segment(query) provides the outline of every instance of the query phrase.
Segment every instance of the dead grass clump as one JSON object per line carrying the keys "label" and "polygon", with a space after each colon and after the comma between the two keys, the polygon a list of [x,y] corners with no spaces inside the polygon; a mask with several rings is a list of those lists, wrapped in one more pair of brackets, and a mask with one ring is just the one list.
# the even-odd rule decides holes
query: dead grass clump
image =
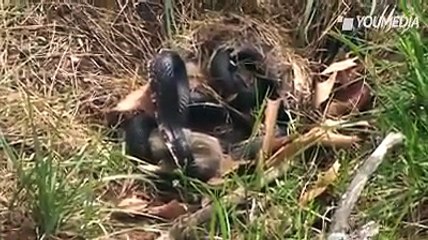
{"label": "dead grass clump", "polygon": [[[293,47],[300,48],[305,57],[312,59],[319,57],[319,53],[323,52],[328,55],[323,47],[332,48],[328,44],[333,40],[327,35],[331,35],[330,30],[334,30],[338,26],[337,21],[339,16],[353,16],[360,15],[365,7],[360,1],[351,0],[339,1],[312,1],[304,3],[298,0],[284,1],[257,0],[237,1],[231,1],[205,0],[203,1],[184,1],[189,4],[179,4],[179,9],[175,14],[181,19],[180,23],[185,22],[189,19],[204,19],[205,10],[211,10],[235,13],[239,15],[250,15],[261,20],[260,22],[269,24],[274,23],[287,30],[287,34],[292,42]],[[378,8],[384,9],[382,6]]]}
{"label": "dead grass clump", "polygon": [[31,138],[30,123],[35,126],[38,136],[52,144],[54,148],[64,151],[87,142],[92,134],[88,123],[102,124],[102,110],[112,105],[134,88],[137,82],[145,80],[140,77],[144,72],[145,62],[158,47],[161,37],[154,32],[147,31],[145,24],[134,14],[134,9],[127,7],[118,12],[94,7],[88,4],[68,3],[37,4],[23,9],[7,9],[2,16],[0,31],[1,44],[0,63],[0,126],[8,141],[16,144],[24,142],[32,144],[26,140]]}
{"label": "dead grass clump", "polygon": [[290,35],[290,30],[272,21],[258,18],[254,16],[238,15],[219,13],[208,13],[198,18],[201,20],[182,20],[183,26],[176,36],[168,43],[183,52],[188,57],[199,61],[206,70],[210,56],[217,47],[222,46],[230,46],[237,47],[251,45],[257,49],[263,54],[264,60],[263,64],[267,69],[274,79],[278,79],[283,85],[284,95],[288,96],[291,107],[295,109],[304,105],[310,97],[312,86],[308,61],[295,52],[292,39]]}

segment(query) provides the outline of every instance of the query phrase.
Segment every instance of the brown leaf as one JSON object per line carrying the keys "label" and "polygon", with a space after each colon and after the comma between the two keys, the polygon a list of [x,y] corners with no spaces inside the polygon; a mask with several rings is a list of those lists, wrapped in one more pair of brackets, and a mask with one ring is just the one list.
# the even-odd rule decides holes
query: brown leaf
{"label": "brown leaf", "polygon": [[208,185],[215,186],[219,186],[225,183],[226,180],[225,177],[233,172],[237,171],[241,166],[249,165],[249,161],[239,160],[233,159],[230,155],[226,154],[225,154],[221,162],[219,173],[220,177],[215,177],[210,179],[207,183]]}
{"label": "brown leaf", "polygon": [[291,158],[302,151],[303,151],[311,146],[315,145],[326,133],[322,128],[315,127],[303,135],[298,135],[296,134],[287,138],[287,141],[284,142],[285,145],[279,148],[266,162],[266,166],[269,168],[274,167],[280,165],[284,161]]}
{"label": "brown leaf", "polygon": [[148,212],[149,214],[169,220],[171,220],[175,219],[180,216],[187,213],[188,211],[188,207],[184,204],[181,203],[176,200],[174,200],[166,204],[159,206],[150,208]]}
{"label": "brown leaf", "polygon": [[328,133],[322,137],[321,140],[321,144],[325,146],[345,147],[349,147],[362,140],[357,136],[350,136],[337,133],[330,132],[326,132]]}
{"label": "brown leaf", "polygon": [[371,127],[371,124],[367,121],[363,120],[354,122],[350,122],[345,120],[341,120],[325,119],[322,124],[323,125],[329,127],[333,127],[337,128],[338,127],[344,128],[351,127]]}
{"label": "brown leaf", "polygon": [[105,114],[106,121],[108,126],[114,126],[119,124],[123,120],[130,114],[134,112],[145,112],[150,114],[154,114],[154,106],[151,99],[151,93],[150,89],[149,84],[145,84],[145,85],[129,94],[122,100],[113,108],[106,111]]}
{"label": "brown leaf", "polygon": [[332,91],[334,85],[336,81],[337,72],[333,72],[330,76],[326,81],[320,82],[318,81],[315,85],[315,91],[313,105],[317,109],[321,104],[322,103],[328,99]]}
{"label": "brown leaf", "polygon": [[372,99],[372,95],[369,86],[361,80],[350,84],[347,86],[337,91],[334,96],[334,100],[329,105],[327,110],[327,114],[333,116],[337,117],[357,111],[363,111],[369,108]]}
{"label": "brown leaf", "polygon": [[358,59],[358,57],[353,57],[355,58],[348,59],[341,61],[333,63],[324,70],[321,74],[323,75],[331,73],[336,72],[342,71],[348,69],[357,65],[358,64],[354,61]]}
{"label": "brown leaf", "polygon": [[21,100],[22,98],[21,94],[18,92],[9,92],[6,97],[6,101],[9,103],[15,103]]}
{"label": "brown leaf", "polygon": [[327,115],[335,117],[339,117],[344,115],[352,110],[352,104],[349,102],[341,102],[336,100],[332,100],[334,101],[330,102],[327,108]]}
{"label": "brown leaf", "polygon": [[[254,166],[255,161],[251,160],[240,160],[237,156],[234,158],[227,154],[225,154],[220,167],[220,174],[223,178],[213,178],[208,181],[208,184],[212,186],[218,186],[224,184],[226,180],[223,179],[228,175],[236,171],[242,167],[247,168]],[[271,148],[273,153],[275,153],[286,145],[292,142],[292,138],[289,136],[283,136],[279,137],[272,138]],[[261,147],[261,144],[258,144],[257,150]]]}
{"label": "brown leaf", "polygon": [[128,211],[134,213],[142,212],[146,210],[148,206],[149,203],[145,200],[133,196],[133,197],[128,198],[124,199],[118,203],[117,207],[123,210]]}
{"label": "brown leaf", "polygon": [[337,74],[336,81],[342,85],[344,85],[349,83],[352,81],[353,81],[358,78],[358,67],[355,68],[349,69],[348,69],[341,71],[337,72]]}
{"label": "brown leaf", "polygon": [[124,112],[126,112],[140,110],[144,111],[148,113],[153,113],[154,111],[154,106],[151,99],[151,93],[149,84],[145,84],[145,85],[129,94],[122,100],[117,104],[117,106],[113,108],[113,111]]}
{"label": "brown leaf", "polygon": [[71,62],[74,64],[78,63],[79,61],[80,63],[81,58],[78,57],[74,55],[71,55],[70,58]]}
{"label": "brown leaf", "polygon": [[370,102],[371,98],[371,92],[368,84],[366,83],[362,80],[358,81],[350,84],[341,90],[335,93],[335,94],[334,98],[340,101],[349,101],[359,110],[364,110]]}
{"label": "brown leaf", "polygon": [[189,79],[202,80],[204,77],[203,72],[202,74],[200,66],[197,63],[188,61],[190,62],[186,62],[186,68],[187,74],[189,78]]}
{"label": "brown leaf", "polygon": [[339,161],[336,161],[328,170],[319,174],[317,180],[314,184],[312,188],[311,188],[305,192],[302,193],[299,200],[299,204],[303,207],[307,205],[307,203],[311,201],[323,193],[327,188],[330,185],[337,179],[340,166],[340,165]]}
{"label": "brown leaf", "polygon": [[[309,131],[302,135],[297,134],[288,136],[287,141],[285,141],[283,146],[278,149],[266,162],[267,167],[269,168],[277,166],[281,164],[281,162],[286,161],[290,159],[297,154],[305,150],[318,143],[331,144],[335,146],[347,146],[360,140],[360,138],[353,136],[347,136],[331,132],[331,130],[327,130],[323,127],[314,127]],[[337,122],[333,121],[326,121],[327,125],[333,125]]]}
{"label": "brown leaf", "polygon": [[121,201],[117,204],[117,210],[113,211],[111,216],[112,218],[124,221],[134,221],[135,219],[146,218],[154,218],[148,214],[147,215],[147,211],[149,208],[149,202],[146,200],[144,200],[135,196],[131,196],[133,197],[126,198]]}

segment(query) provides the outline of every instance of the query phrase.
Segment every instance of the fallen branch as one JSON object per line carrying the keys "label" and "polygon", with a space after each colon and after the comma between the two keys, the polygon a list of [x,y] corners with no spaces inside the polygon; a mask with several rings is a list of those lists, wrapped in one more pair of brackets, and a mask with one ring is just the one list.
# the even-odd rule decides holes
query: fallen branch
{"label": "fallen branch", "polygon": [[348,219],[361,193],[369,178],[382,162],[387,152],[396,145],[402,143],[404,136],[400,133],[389,133],[375,151],[371,154],[364,164],[360,168],[350,184],[347,191],[343,196],[338,208],[333,217],[329,235],[328,236],[328,240],[332,240],[349,239],[349,238],[346,232],[349,228]]}
{"label": "fallen branch", "polygon": [[374,222],[375,221],[371,221],[367,223],[359,229],[353,233],[351,235],[351,239],[366,240],[374,237],[375,236],[379,233],[379,225]]}

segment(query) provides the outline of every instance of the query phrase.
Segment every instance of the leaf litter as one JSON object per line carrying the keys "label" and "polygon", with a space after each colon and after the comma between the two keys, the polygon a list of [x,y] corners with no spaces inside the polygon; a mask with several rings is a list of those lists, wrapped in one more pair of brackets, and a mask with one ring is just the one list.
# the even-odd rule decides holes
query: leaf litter
{"label": "leaf litter", "polygon": [[313,107],[318,108],[324,104],[325,114],[329,116],[338,118],[347,116],[351,113],[363,111],[367,110],[371,103],[373,97],[368,83],[361,79],[357,79],[357,73],[356,69],[360,66],[356,63],[357,57],[347,59],[333,63],[320,73],[329,76],[326,81],[317,81],[315,85]]}
{"label": "leaf litter", "polygon": [[[130,41],[122,41],[129,45],[118,49],[113,47],[104,59],[94,53],[90,54],[96,61],[90,61],[88,56],[74,54],[70,54],[69,61],[65,66],[78,66],[80,71],[85,72],[85,76],[77,79],[82,81],[82,86],[97,86],[90,91],[104,95],[93,97],[82,91],[81,96],[83,102],[87,103],[84,110],[85,116],[92,112],[96,114],[105,113],[102,109],[121,98],[126,93],[136,88],[130,82],[129,78],[103,78],[104,82],[98,83],[94,77],[84,71],[90,65],[95,62],[96,68],[108,73],[114,72],[126,75],[141,71],[135,63],[142,52],[152,52],[154,43],[150,42],[141,49],[134,39],[142,36],[146,32],[136,26],[139,31]],[[352,81],[352,72],[358,65],[355,57],[331,64],[320,75],[330,76],[325,82],[316,82],[313,105],[316,109],[332,97],[334,101],[330,101],[326,108],[327,114],[338,117],[345,115],[354,109],[361,110],[369,104],[370,89],[367,83],[359,81],[353,85],[348,83]],[[287,139],[265,139],[267,152],[271,152],[263,162],[264,167],[266,167],[265,174],[266,181],[271,181],[280,175],[285,174],[291,160],[306,149],[315,145],[349,147],[363,140],[356,136],[341,134],[334,130],[317,126],[309,130],[291,134]],[[159,220],[166,221],[172,221],[184,215],[193,213],[199,207],[176,200],[160,202],[155,199],[149,200],[136,196],[123,198],[116,206],[120,212],[135,216],[146,217],[152,216]],[[114,113],[112,119],[116,118],[116,113],[127,113],[142,110],[153,112],[148,96],[148,90],[143,86],[130,94],[113,109]],[[324,192],[337,178],[337,172],[341,165],[337,160],[330,169],[320,174],[313,188],[302,194],[300,202],[306,204]],[[297,60],[288,62],[294,75],[294,83],[297,91],[304,92],[308,90],[310,80],[303,64]],[[243,162],[236,161],[224,165],[223,177],[218,185],[224,184],[223,180],[227,174],[236,170]],[[108,37],[102,32],[98,32],[95,40],[101,48],[106,48],[110,43]],[[65,9],[72,12],[59,21],[65,23],[73,22],[73,17],[79,16],[78,12],[63,6],[59,6],[61,11]],[[6,95],[7,102],[20,96],[17,93]],[[86,25],[91,22],[86,12],[84,12],[82,18]],[[124,54],[121,49],[131,49],[131,57],[127,58],[129,53]],[[102,101],[92,106],[94,99],[104,97]],[[61,91],[63,86],[55,85],[57,91]],[[126,68],[122,62],[126,62],[130,67]],[[69,79],[67,74],[60,77]],[[115,40],[112,46],[121,41]],[[111,31],[117,34],[117,28]],[[106,59],[111,59],[113,63],[109,63]],[[266,36],[269,29],[264,29]],[[122,56],[118,61],[115,56]],[[103,27],[96,26],[98,31]],[[234,192],[240,193],[239,188]],[[89,82],[83,80],[93,79]],[[98,90],[103,89],[102,94]],[[159,40],[154,38],[153,42]],[[42,86],[38,88],[45,90]],[[110,94],[115,96],[109,98]],[[231,157],[225,155],[226,159]],[[104,52],[102,49],[97,52]]]}
{"label": "leaf litter", "polygon": [[340,165],[339,161],[336,160],[334,163],[327,171],[319,173],[319,174],[315,183],[313,183],[313,186],[302,193],[299,199],[299,204],[303,207],[305,207],[308,203],[316,198],[326,191],[327,187],[331,185],[335,182],[338,177],[339,173]]}
{"label": "leaf litter", "polygon": [[[265,156],[269,158],[258,163],[265,167],[264,180],[268,182],[285,173],[289,165],[288,161],[312,146],[319,145],[323,146],[349,148],[362,141],[360,137],[353,135],[347,135],[336,132],[334,129],[344,123],[329,121],[330,126],[336,125],[332,128],[315,127],[302,135],[296,134],[280,140],[276,139],[270,134],[266,134],[259,157]],[[139,218],[166,221],[173,221],[184,216],[191,216],[211,206],[208,199],[203,206],[199,204],[194,205],[175,199],[165,202],[159,202],[153,205],[144,200],[133,197],[124,199],[116,207],[121,210],[115,213],[123,213]],[[334,87],[341,83],[347,83],[350,79],[344,79],[344,72],[355,66],[352,60],[346,60],[332,65],[322,74],[331,74],[326,81],[315,84],[314,107],[318,108],[329,99],[334,92]],[[334,182],[338,177],[340,163],[336,160],[328,170],[319,174],[317,180],[312,187],[301,193],[299,204],[304,206],[325,192]],[[367,104],[367,100],[361,101],[354,96],[361,93],[355,90],[355,85],[348,85],[339,90],[339,98],[327,105],[327,114],[339,116],[349,110],[348,105],[354,104],[357,108]],[[131,93],[112,110],[114,114],[131,112],[140,110],[147,111],[153,111],[147,96],[149,92],[143,87]],[[228,174],[235,172],[239,167],[254,163],[232,159],[226,153],[222,169],[222,177],[213,179],[207,184],[219,187],[225,184]],[[268,100],[267,116],[276,116],[274,111],[278,111],[278,102]],[[268,132],[272,132],[272,119],[268,117],[265,124],[270,127]],[[348,108],[341,109],[336,107],[335,102],[345,104]],[[225,198],[239,202],[240,197],[236,198],[229,198]],[[239,187],[235,192],[240,196]],[[264,155],[272,150],[272,155]],[[207,220],[199,219],[202,223]],[[343,77],[338,80],[338,76]],[[349,93],[349,89],[354,90]]]}

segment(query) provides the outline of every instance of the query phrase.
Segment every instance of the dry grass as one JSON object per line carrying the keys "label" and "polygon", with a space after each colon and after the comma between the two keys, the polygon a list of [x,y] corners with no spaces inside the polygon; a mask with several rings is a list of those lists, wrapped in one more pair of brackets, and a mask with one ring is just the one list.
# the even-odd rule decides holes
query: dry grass
{"label": "dry grass", "polygon": [[[101,177],[114,157],[110,152],[111,146],[104,143],[102,133],[104,121],[103,111],[115,104],[121,98],[144,82],[145,63],[159,46],[161,37],[154,32],[150,32],[147,26],[128,8],[118,11],[98,9],[88,4],[53,3],[36,5],[22,9],[10,8],[1,11],[0,44],[0,124],[1,134],[9,145],[16,151],[16,155],[6,151],[0,153],[3,174],[1,199],[6,204],[2,212],[2,232],[6,230],[4,237],[14,239],[12,230],[20,225],[15,216],[23,215],[36,220],[40,231],[51,232],[57,223],[49,224],[49,217],[53,222],[70,217],[63,214],[80,205],[71,215],[75,218],[81,218],[82,204],[85,200],[80,193],[74,194],[72,189],[82,190],[82,181],[88,183],[88,174],[95,172]],[[7,149],[4,141],[1,148]]]}
{"label": "dry grass", "polygon": [[[50,141],[50,147],[64,153],[83,145],[94,136],[92,124],[99,124],[103,122],[102,110],[111,106],[143,81],[145,62],[157,48],[161,38],[154,33],[148,32],[143,23],[127,9],[121,12],[113,12],[103,9],[98,9],[86,4],[44,4],[25,9],[21,12],[15,9],[3,10],[1,32],[1,71],[2,75],[0,93],[1,126],[8,141],[13,145],[18,144],[31,145],[29,125],[31,121],[37,128],[38,134],[45,142]],[[30,105],[33,109],[30,114]]]}
{"label": "dry grass", "polygon": [[[105,175],[127,173],[126,162],[121,154],[110,153],[114,144],[106,143],[104,135],[104,111],[117,103],[119,99],[140,86],[145,80],[145,65],[155,51],[162,46],[172,46],[188,56],[208,54],[218,43],[241,44],[240,40],[246,39],[261,48],[280,79],[289,84],[291,106],[297,110],[304,105],[299,97],[303,97],[303,103],[310,103],[312,80],[311,65],[315,64],[318,47],[325,40],[323,33],[332,24],[331,20],[343,10],[344,4],[340,0],[333,4],[309,2],[313,5],[303,9],[300,1],[291,1],[286,5],[269,4],[255,7],[250,1],[229,7],[236,12],[228,14],[200,11],[205,7],[192,0],[189,4],[179,4],[176,13],[176,35],[165,42],[164,28],[158,23],[145,23],[137,16],[132,7],[125,5],[114,11],[77,3],[59,3],[41,4],[22,9],[6,9],[1,11],[0,44],[0,129],[7,143],[17,150],[19,156],[13,161],[0,151],[1,171],[4,177],[0,183],[0,202],[8,205],[15,196],[16,188],[25,187],[25,173],[21,175],[20,171],[30,171],[35,162],[42,162],[43,157],[33,157],[38,154],[51,156],[53,160],[47,162],[56,166],[62,164],[68,165],[58,175],[71,184],[61,182],[65,192],[81,186],[80,179],[91,179],[90,174],[97,174],[95,183],[91,182],[83,188],[93,195],[95,184],[99,184],[95,190],[104,190],[105,184],[96,182]],[[93,219],[99,212],[88,218],[79,205],[87,200],[79,196],[66,228],[76,233],[81,227],[87,230],[89,225],[96,225],[96,231],[87,234],[93,237],[101,233],[105,235],[125,227],[109,220],[104,211],[99,219]],[[104,202],[104,194],[91,197],[97,207],[107,207],[112,203]],[[4,217],[11,214],[6,206],[0,210]],[[16,215],[28,211],[24,208],[19,208]],[[38,174],[41,180],[48,175]],[[42,151],[37,148],[39,141]]]}
{"label": "dry grass", "polygon": [[[1,73],[0,102],[1,110],[0,123],[6,138],[13,145],[31,145],[29,130],[30,122],[37,126],[38,135],[51,142],[49,147],[69,153],[71,147],[80,146],[94,135],[93,125],[103,123],[103,111],[111,106],[132,89],[144,82],[145,63],[162,43],[161,31],[153,31],[153,24],[145,24],[136,14],[130,6],[125,6],[119,11],[113,11],[77,3],[42,4],[19,11],[11,9],[2,10],[1,43]],[[292,83],[297,70],[303,84],[300,90],[309,97],[311,85],[308,61],[299,56],[292,48],[296,43],[291,40],[296,31],[295,24],[302,19],[302,11],[294,13],[294,21],[276,21],[294,9],[299,9],[295,3],[279,8],[288,10],[269,19],[237,15],[227,18],[215,13],[192,15],[181,15],[177,17],[182,29],[173,40],[173,46],[181,48],[188,53],[199,53],[202,47],[207,50],[213,47],[213,38],[230,43],[239,39],[247,39],[258,44],[270,58],[281,78],[285,79],[287,83]],[[266,10],[262,8],[256,16]],[[30,106],[35,109],[29,111]]]}
{"label": "dry grass", "polygon": [[310,102],[312,90],[312,84],[310,62],[295,51],[293,45],[294,44],[290,36],[292,31],[284,26],[277,23],[275,21],[265,20],[256,16],[229,14],[211,12],[200,16],[200,20],[194,20],[190,21],[187,19],[180,21],[180,28],[174,38],[164,44],[179,50],[185,56],[195,61],[199,62],[203,69],[207,69],[208,61],[211,55],[218,46],[229,46],[238,47],[249,43],[263,53],[268,73],[269,74],[282,82],[284,91],[284,96],[287,96],[289,106],[296,114],[302,110],[307,109]]}

